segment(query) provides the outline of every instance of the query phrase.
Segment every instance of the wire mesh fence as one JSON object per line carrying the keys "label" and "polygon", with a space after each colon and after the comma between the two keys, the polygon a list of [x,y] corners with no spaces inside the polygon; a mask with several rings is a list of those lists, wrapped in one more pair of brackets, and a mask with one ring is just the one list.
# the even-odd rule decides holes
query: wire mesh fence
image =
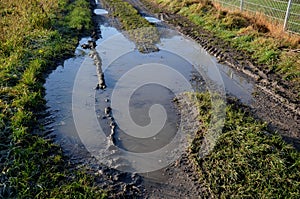
{"label": "wire mesh fence", "polygon": [[262,13],[267,16],[270,20],[275,21],[281,24],[283,29],[287,31],[296,33],[300,34],[300,0],[213,0],[213,2],[216,2],[222,6],[228,9],[236,10],[245,11],[255,14]]}

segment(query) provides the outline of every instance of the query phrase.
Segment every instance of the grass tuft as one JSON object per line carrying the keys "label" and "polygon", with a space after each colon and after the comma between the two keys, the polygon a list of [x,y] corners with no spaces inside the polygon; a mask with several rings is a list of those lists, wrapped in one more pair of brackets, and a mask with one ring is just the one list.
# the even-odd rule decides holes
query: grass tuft
{"label": "grass tuft", "polygon": [[225,124],[221,134],[213,150],[210,154],[203,158],[199,157],[200,150],[204,134],[208,131],[211,112],[210,99],[208,93],[198,93],[196,94],[191,94],[191,99],[197,99],[199,114],[199,118],[203,125],[200,127],[195,139],[190,148],[190,156],[194,162],[199,173],[200,179],[207,191],[206,196],[220,198],[245,198],[249,197],[254,198],[297,198],[300,193],[300,153],[295,150],[292,146],[285,143],[282,139],[279,134],[270,132],[268,130],[265,123],[255,120],[249,113],[244,111],[236,105],[231,105],[227,107]]}
{"label": "grass tuft", "polygon": [[159,42],[160,37],[156,27],[149,22],[139,14],[137,10],[129,3],[121,0],[104,0],[104,6],[112,11],[112,16],[117,18],[122,24],[122,29],[126,31],[126,34],[130,37],[128,38],[135,43],[138,50],[143,53],[154,52],[160,50],[154,45]]}

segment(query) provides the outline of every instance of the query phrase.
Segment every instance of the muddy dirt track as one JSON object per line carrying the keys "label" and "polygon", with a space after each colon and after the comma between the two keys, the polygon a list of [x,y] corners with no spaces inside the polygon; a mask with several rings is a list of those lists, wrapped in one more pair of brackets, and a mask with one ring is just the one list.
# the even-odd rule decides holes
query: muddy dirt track
{"label": "muddy dirt track", "polygon": [[[191,23],[184,17],[161,10],[156,5],[152,4],[145,0],[125,0],[136,8],[140,14],[144,14],[151,15],[164,20],[167,26],[171,26],[183,34],[190,37],[196,41],[211,54],[215,56],[220,62],[228,65],[236,70],[239,74],[255,84],[256,86],[253,97],[255,102],[250,105],[251,112],[259,119],[268,122],[271,129],[276,130],[283,136],[285,140],[293,144],[296,148],[300,149],[300,112],[297,95],[286,82],[282,82],[277,76],[270,71],[263,70],[263,66],[258,65],[245,54],[229,47],[228,43],[220,40],[210,33]],[[203,192],[205,191],[197,181],[197,175],[194,171],[193,165],[188,159],[185,153],[178,161],[168,167],[156,172],[145,174],[141,176],[134,174],[120,172],[104,167],[92,168],[91,172],[97,171],[99,175],[99,182],[105,190],[110,190],[111,198],[201,198]],[[181,110],[181,114],[189,117],[197,112],[194,107],[186,104],[187,100],[183,98],[179,104],[183,107],[190,107]],[[118,27],[118,21],[115,19],[110,19],[110,23]],[[161,13],[153,13],[159,9]],[[197,35],[189,34],[196,31]],[[185,125],[190,125],[187,120]]]}
{"label": "muddy dirt track", "polygon": [[[203,192],[201,185],[198,181],[198,177],[195,171],[194,171],[192,163],[188,160],[187,154],[183,154],[179,160],[166,168],[153,172],[141,174],[127,173],[119,171],[95,164],[92,167],[94,161],[92,157],[89,162],[84,162],[85,165],[91,169],[90,172],[97,175],[97,182],[103,189],[108,190],[110,198],[198,198],[202,196]],[[183,97],[179,101],[178,106],[187,107],[190,108],[181,109],[180,114],[185,118],[190,118],[192,113],[194,118],[197,116],[197,110],[196,106],[188,106],[187,103],[191,103],[187,98]],[[121,27],[117,19],[106,17],[107,22],[118,29]],[[188,119],[183,122],[185,126],[196,125],[194,122],[192,124]],[[94,16],[95,27],[99,26],[98,16]],[[136,1],[134,5],[144,6],[139,1]],[[94,8],[100,8],[99,5],[94,4]],[[146,13],[145,7],[143,10],[139,9],[140,12],[144,11]]]}
{"label": "muddy dirt track", "polygon": [[[194,24],[184,17],[180,15],[171,13],[166,10],[162,10],[158,5],[151,3],[154,1],[140,0],[125,0],[134,6],[140,13],[149,13],[159,18],[164,20],[165,23],[175,28],[180,32],[196,41],[209,53],[217,58],[219,62],[227,65],[234,69],[239,74],[255,84],[256,87],[253,96],[255,100],[253,104],[249,105],[254,115],[259,119],[268,122],[270,129],[279,132],[287,142],[291,143],[298,149],[300,149],[300,112],[299,99],[297,91],[289,82],[284,81],[277,75],[269,70],[265,69],[269,68],[259,64],[248,55],[236,49],[230,47],[229,43],[217,38],[211,33]],[[159,9],[160,13],[156,13]],[[196,32],[198,34],[192,34]]]}

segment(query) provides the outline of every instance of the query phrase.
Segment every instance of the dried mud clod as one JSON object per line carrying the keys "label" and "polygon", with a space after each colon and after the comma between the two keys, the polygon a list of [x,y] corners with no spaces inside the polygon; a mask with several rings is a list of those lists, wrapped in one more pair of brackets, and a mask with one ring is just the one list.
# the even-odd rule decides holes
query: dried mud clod
{"label": "dried mud clod", "polygon": [[111,112],[112,108],[111,110],[111,107],[106,107],[104,111],[106,116],[109,116]]}
{"label": "dried mud clod", "polygon": [[91,40],[90,40],[86,43],[81,45],[82,48],[85,49],[95,49],[96,47],[96,42]]}
{"label": "dried mud clod", "polygon": [[[95,66],[96,64],[96,71],[98,79],[98,83],[96,87],[97,91],[98,89],[102,89],[102,90],[106,88],[107,87],[105,81],[104,74],[102,70],[102,60],[98,53],[94,47],[90,47],[91,51],[90,51],[89,55],[94,61]],[[94,45],[93,43],[92,45]]]}

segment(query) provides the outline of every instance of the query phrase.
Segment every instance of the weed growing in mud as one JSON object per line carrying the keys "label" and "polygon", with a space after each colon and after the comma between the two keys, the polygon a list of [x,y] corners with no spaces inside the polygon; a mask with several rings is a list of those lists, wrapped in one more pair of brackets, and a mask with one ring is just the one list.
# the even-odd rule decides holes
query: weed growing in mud
{"label": "weed growing in mud", "polygon": [[53,68],[57,61],[73,54],[79,36],[83,29],[90,28],[91,18],[88,2],[83,0],[75,0],[70,5],[68,0],[53,0],[40,2],[32,0],[26,1],[13,1],[5,0],[1,2],[0,11],[1,18],[0,25],[1,34],[0,39],[0,143],[0,198],[102,198],[106,195],[92,183],[93,179],[83,171],[71,171],[69,165],[60,148],[50,140],[45,139],[32,133],[39,130],[38,115],[44,108],[45,102],[43,98],[44,92],[44,73]]}
{"label": "weed growing in mud", "polygon": [[71,4],[68,9],[70,13],[66,18],[66,19],[68,22],[69,27],[74,28],[78,30],[86,29],[90,29],[91,27],[91,16],[89,12],[85,12],[89,9],[89,4],[87,1],[83,0],[78,0]]}
{"label": "weed growing in mud", "polygon": [[151,0],[161,7],[170,11],[171,12],[179,14],[188,18],[195,24],[211,32],[220,39],[227,41],[229,45],[240,50],[257,62],[265,67],[262,71],[268,71],[272,73],[275,73],[280,76],[282,80],[286,80],[292,84],[300,95],[300,78],[299,74],[300,68],[300,55],[299,51],[300,45],[300,37],[297,35],[290,35],[287,33],[282,32],[282,27],[279,32],[278,27],[271,23],[264,17],[258,15],[255,17],[237,12],[232,12],[223,9],[219,6],[215,5],[210,1],[206,0],[188,0],[184,1],[174,0]]}
{"label": "weed growing in mud", "polygon": [[122,25],[122,29],[126,30],[126,32],[131,40],[135,43],[139,51],[143,53],[152,52],[158,51],[158,48],[154,45],[159,42],[159,34],[156,28],[138,13],[138,12],[133,6],[128,3],[121,0],[103,0],[104,4],[107,8],[111,10],[113,16],[118,18]]}
{"label": "weed growing in mud", "polygon": [[227,107],[225,125],[213,151],[207,156],[203,158],[199,158],[199,150],[202,143],[203,135],[208,131],[211,114],[210,95],[207,93],[190,94],[191,99],[197,99],[197,103],[199,111],[199,118],[202,124],[190,148],[190,156],[195,164],[199,174],[200,180],[208,191],[207,196],[213,195],[217,198],[243,198],[247,197],[256,198],[297,198],[300,193],[300,153],[296,151],[293,147],[285,143],[277,133],[270,133],[266,127],[266,124],[256,120],[235,104]]}

